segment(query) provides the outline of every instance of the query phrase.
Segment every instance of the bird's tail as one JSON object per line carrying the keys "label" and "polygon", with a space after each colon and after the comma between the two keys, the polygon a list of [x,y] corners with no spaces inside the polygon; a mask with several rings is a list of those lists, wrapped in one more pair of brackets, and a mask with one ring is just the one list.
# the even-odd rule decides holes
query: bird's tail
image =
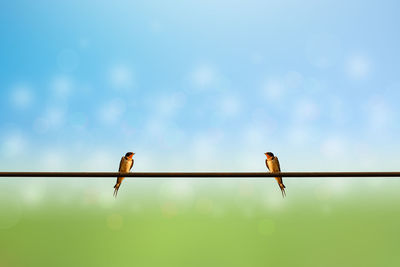
{"label": "bird's tail", "polygon": [[119,183],[117,182],[114,187],[114,191],[113,195],[116,199],[118,192],[119,188],[121,184],[122,183]]}
{"label": "bird's tail", "polygon": [[114,187],[114,197],[117,197],[118,191],[121,184],[124,179],[124,177],[118,177],[116,183]]}
{"label": "bird's tail", "polygon": [[284,184],[283,183],[279,183],[279,184],[283,198],[287,196],[286,195],[285,188],[286,188]]}
{"label": "bird's tail", "polygon": [[286,195],[285,188],[286,188],[284,184],[283,183],[282,177],[275,177],[276,181],[277,181],[282,193],[282,196],[285,197],[286,197]]}

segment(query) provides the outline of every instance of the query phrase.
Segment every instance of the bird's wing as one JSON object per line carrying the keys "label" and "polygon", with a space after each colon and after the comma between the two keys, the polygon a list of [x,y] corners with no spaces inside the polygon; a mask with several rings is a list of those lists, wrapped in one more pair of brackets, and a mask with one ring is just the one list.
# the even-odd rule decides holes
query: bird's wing
{"label": "bird's wing", "polygon": [[266,166],[270,172],[270,169],[268,165],[268,160],[267,159],[265,160]]}
{"label": "bird's wing", "polygon": [[278,158],[276,156],[276,161],[279,172],[281,172],[280,165]]}
{"label": "bird's wing", "polygon": [[123,160],[124,157],[122,157],[120,162],[118,171],[121,171],[121,168]]}
{"label": "bird's wing", "polygon": [[131,170],[133,166],[134,162],[133,158],[131,164],[129,171],[130,170]]}

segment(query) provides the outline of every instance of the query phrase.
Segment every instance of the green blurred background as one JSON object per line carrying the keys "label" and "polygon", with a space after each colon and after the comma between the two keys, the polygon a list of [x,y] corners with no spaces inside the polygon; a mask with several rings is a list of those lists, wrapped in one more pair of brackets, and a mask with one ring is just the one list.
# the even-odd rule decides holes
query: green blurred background
{"label": "green blurred background", "polygon": [[[93,179],[88,181],[76,178],[68,181],[36,179],[26,179],[2,179],[0,183],[1,192],[0,211],[0,266],[320,266],[398,266],[400,262],[398,239],[400,234],[399,197],[395,189],[400,181],[391,178],[341,179],[308,179],[290,178],[286,180],[288,198],[282,198],[278,187],[272,179],[161,179],[125,180],[117,199],[112,198],[113,179]],[[21,190],[21,183],[27,186]]]}

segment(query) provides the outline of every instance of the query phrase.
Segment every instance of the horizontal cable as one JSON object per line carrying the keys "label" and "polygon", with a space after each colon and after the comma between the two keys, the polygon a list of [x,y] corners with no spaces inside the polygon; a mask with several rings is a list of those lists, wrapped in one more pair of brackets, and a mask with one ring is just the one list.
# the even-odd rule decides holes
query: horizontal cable
{"label": "horizontal cable", "polygon": [[160,178],[164,177],[175,178],[185,178],[189,177],[204,178],[210,177],[231,178],[237,178],[244,177],[253,178],[280,177],[304,177],[304,178],[330,177],[400,177],[400,172],[283,172],[279,173],[261,172],[133,172],[129,173],[109,172],[0,172],[0,177],[121,177],[121,176],[129,178]]}

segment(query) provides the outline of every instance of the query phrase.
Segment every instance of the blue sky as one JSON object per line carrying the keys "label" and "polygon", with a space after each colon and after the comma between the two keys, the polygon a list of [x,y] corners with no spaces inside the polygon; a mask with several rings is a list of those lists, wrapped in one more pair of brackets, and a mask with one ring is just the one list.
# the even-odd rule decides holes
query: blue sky
{"label": "blue sky", "polygon": [[115,171],[121,155],[128,151],[137,152],[135,170],[147,171],[178,170],[207,170],[265,171],[263,151],[273,151],[278,155],[284,170],[395,170],[399,159],[398,150],[400,80],[398,19],[399,5],[397,1],[214,1],[82,1],[3,1],[0,5],[0,149],[0,167],[4,170],[96,170]]}

